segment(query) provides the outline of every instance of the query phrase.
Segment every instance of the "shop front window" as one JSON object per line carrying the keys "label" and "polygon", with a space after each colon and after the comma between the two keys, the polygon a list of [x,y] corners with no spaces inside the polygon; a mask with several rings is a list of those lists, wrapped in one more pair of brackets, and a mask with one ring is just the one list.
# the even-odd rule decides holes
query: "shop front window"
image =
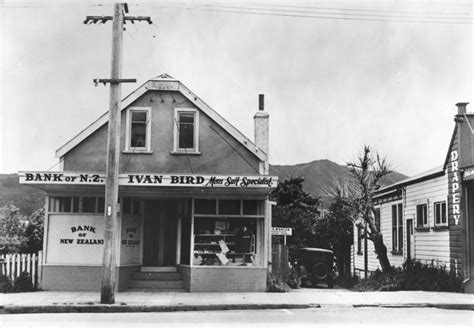
{"label": "shop front window", "polygon": [[[192,262],[194,266],[262,266],[263,242],[263,228],[262,201],[255,201],[229,200],[209,200],[195,199],[194,228],[194,246]],[[204,210],[208,212],[219,213],[214,215],[204,214],[198,214]],[[214,204],[219,209],[213,210],[209,209],[210,204]],[[249,212],[253,214],[244,214]]]}

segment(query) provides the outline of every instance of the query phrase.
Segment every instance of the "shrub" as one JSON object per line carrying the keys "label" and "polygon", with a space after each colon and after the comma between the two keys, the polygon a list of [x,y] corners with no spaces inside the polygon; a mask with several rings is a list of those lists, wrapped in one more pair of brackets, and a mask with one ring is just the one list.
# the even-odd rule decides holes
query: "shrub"
{"label": "shrub", "polygon": [[13,288],[12,292],[30,292],[35,290],[35,289],[32,283],[32,279],[30,274],[25,271],[20,274],[20,276],[16,278],[13,284]]}
{"label": "shrub", "polygon": [[414,259],[407,259],[401,267],[392,267],[389,273],[384,273],[379,270],[374,271],[367,280],[364,280],[354,288],[358,290],[378,290],[382,291],[405,290],[439,291],[458,292],[462,292],[462,282],[461,278],[457,276],[455,272],[447,270],[445,266],[433,262],[426,264]]}
{"label": "shrub", "polygon": [[402,280],[401,289],[406,290],[444,291],[461,292],[462,290],[462,279],[455,274],[454,270],[448,271],[445,265],[440,265],[433,261],[428,265],[416,260],[408,260],[403,264],[402,271]]}
{"label": "shrub", "polygon": [[289,286],[285,283],[280,275],[276,276],[272,275],[273,274],[268,274],[267,277],[267,292],[275,292],[280,293],[289,292]]}
{"label": "shrub", "polygon": [[346,277],[344,276],[338,276],[337,281],[336,279],[336,284],[343,288],[353,289],[359,282],[359,278],[355,275],[353,276]]}
{"label": "shrub", "polygon": [[11,293],[13,289],[13,284],[11,280],[8,276],[4,275],[1,275],[0,278],[0,292],[3,293]]}
{"label": "shrub", "polygon": [[299,272],[295,266],[291,266],[289,270],[289,277],[287,281],[288,286],[293,289],[297,289],[300,288],[301,284],[301,276]]}
{"label": "shrub", "polygon": [[4,275],[1,276],[0,289],[0,293],[12,293],[29,292],[37,290],[33,285],[31,281],[31,277],[29,273],[25,271],[20,274],[21,275],[14,280],[11,280],[8,276]]}

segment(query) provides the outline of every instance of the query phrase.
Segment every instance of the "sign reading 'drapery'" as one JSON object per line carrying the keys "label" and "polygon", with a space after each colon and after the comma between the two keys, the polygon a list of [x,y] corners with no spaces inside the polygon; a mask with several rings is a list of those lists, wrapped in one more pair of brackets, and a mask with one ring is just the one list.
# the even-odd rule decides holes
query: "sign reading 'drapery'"
{"label": "sign reading 'drapery'", "polygon": [[[176,186],[199,187],[215,187],[238,188],[273,188],[277,186],[278,181],[278,177],[274,176],[223,176],[201,175],[180,175],[158,174],[146,174],[139,173],[135,174],[119,174],[119,185],[126,186]],[[57,184],[80,185],[105,185],[105,174],[72,172],[19,172],[20,184]]]}
{"label": "sign reading 'drapery'", "polygon": [[455,225],[461,224],[460,223],[461,214],[460,209],[461,203],[460,193],[461,189],[460,188],[459,163],[459,155],[458,150],[452,150],[450,154],[450,161],[448,169],[449,175],[449,199],[448,197],[450,211],[450,215],[454,220]]}

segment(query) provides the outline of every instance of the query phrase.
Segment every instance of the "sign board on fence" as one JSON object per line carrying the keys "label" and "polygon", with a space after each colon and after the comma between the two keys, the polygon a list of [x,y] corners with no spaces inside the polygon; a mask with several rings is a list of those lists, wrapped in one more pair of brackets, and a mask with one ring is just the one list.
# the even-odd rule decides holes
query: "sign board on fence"
{"label": "sign board on fence", "polygon": [[272,235],[278,235],[287,236],[291,236],[292,234],[292,228],[280,227],[272,227]]}

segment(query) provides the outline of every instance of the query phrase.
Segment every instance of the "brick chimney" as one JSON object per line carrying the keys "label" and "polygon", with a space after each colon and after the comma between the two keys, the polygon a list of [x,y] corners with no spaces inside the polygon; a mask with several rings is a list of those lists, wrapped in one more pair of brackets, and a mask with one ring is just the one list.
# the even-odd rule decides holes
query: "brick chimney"
{"label": "brick chimney", "polygon": [[267,175],[269,174],[269,114],[264,111],[264,95],[259,93],[259,109],[256,113],[254,117],[254,122],[255,144],[259,151],[263,151],[266,155],[266,160],[260,168],[260,173]]}
{"label": "brick chimney", "polygon": [[461,102],[459,103],[456,104],[456,105],[458,108],[458,114],[466,114],[467,111],[466,108],[469,103],[465,102],[466,103]]}

